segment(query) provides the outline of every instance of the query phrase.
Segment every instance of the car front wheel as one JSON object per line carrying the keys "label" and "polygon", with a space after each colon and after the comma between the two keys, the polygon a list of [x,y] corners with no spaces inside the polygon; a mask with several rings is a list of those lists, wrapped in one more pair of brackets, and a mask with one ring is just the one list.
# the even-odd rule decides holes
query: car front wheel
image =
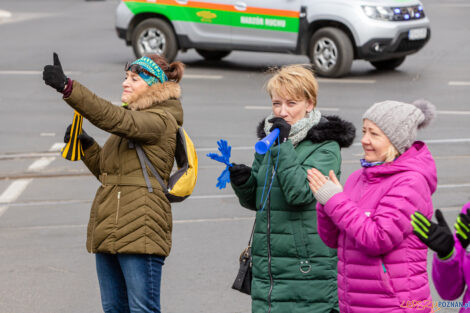
{"label": "car front wheel", "polygon": [[134,30],[132,34],[132,44],[135,55],[138,58],[148,54],[156,54],[164,56],[168,62],[172,62],[176,56],[178,49],[176,38],[172,28],[166,21],[156,18],[149,18],[140,23]]}
{"label": "car front wheel", "polygon": [[321,76],[334,78],[343,76],[349,72],[354,56],[353,48],[350,40],[346,34],[342,30],[331,27],[325,27],[316,31],[312,36],[309,47],[309,56],[312,64],[317,74]]}

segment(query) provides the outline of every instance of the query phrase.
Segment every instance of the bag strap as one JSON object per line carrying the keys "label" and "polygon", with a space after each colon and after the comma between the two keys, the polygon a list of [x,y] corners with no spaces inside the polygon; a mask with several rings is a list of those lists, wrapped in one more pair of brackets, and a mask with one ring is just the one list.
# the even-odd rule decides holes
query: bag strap
{"label": "bag strap", "polygon": [[255,219],[252,229],[248,244],[248,247],[251,247],[253,239],[254,232],[256,223],[256,216]]}
{"label": "bag strap", "polygon": [[152,194],[153,190],[146,168],[148,167],[151,172],[155,177],[161,186],[164,193],[167,194],[167,187],[161,177],[158,173],[155,168],[151,163],[147,156],[143,150],[140,144],[136,143],[134,143],[141,165],[142,170],[144,178],[146,182],[148,190]]}
{"label": "bag strap", "polygon": [[[168,193],[168,188],[161,177],[158,173],[153,165],[148,158],[140,144],[131,140],[129,142],[129,148],[135,148],[140,162],[144,178],[149,192],[151,193],[153,192],[153,188],[150,181],[146,168],[148,167],[151,172],[155,177],[161,186],[164,193],[166,196]],[[178,129],[178,125],[176,120],[171,113],[161,110],[157,110],[164,112],[167,117],[174,122]]]}

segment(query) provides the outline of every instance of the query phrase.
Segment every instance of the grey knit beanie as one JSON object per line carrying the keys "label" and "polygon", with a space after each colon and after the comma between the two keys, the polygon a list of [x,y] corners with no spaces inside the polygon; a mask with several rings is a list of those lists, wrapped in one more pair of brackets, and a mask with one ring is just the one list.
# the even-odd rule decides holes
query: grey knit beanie
{"label": "grey knit beanie", "polygon": [[400,154],[404,153],[412,145],[416,138],[417,129],[427,126],[435,116],[435,106],[428,101],[420,99],[415,101],[411,104],[389,100],[378,103],[376,103],[365,112],[362,119],[368,119],[378,126],[385,134]]}

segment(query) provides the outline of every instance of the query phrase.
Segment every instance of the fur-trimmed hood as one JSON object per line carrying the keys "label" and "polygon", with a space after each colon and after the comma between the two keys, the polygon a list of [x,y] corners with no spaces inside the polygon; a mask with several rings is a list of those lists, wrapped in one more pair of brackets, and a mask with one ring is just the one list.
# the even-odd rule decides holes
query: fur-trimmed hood
{"label": "fur-trimmed hood", "polygon": [[146,92],[135,99],[131,99],[128,103],[129,110],[143,110],[151,108],[158,108],[171,113],[175,118],[179,125],[182,125],[183,121],[183,112],[181,104],[179,100],[181,96],[181,89],[178,83],[169,81],[163,83],[153,84]]}
{"label": "fur-trimmed hood", "polygon": [[[355,137],[355,126],[350,122],[343,120],[337,116],[331,115],[333,116],[323,116],[318,124],[312,127],[308,132],[306,138],[310,140],[314,143],[318,143],[323,142],[328,140],[332,140],[337,142],[341,148],[345,148],[350,146],[353,142]],[[258,124],[257,131],[257,135],[259,139],[265,138],[266,134],[264,130],[265,122],[265,118]]]}

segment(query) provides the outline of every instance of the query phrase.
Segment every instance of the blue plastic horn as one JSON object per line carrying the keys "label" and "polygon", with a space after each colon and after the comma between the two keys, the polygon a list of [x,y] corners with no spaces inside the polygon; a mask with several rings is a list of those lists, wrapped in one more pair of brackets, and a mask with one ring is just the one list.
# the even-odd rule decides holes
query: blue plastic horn
{"label": "blue plastic horn", "polygon": [[259,154],[265,154],[270,148],[276,140],[279,135],[280,132],[278,128],[275,128],[271,133],[255,144],[255,151]]}

